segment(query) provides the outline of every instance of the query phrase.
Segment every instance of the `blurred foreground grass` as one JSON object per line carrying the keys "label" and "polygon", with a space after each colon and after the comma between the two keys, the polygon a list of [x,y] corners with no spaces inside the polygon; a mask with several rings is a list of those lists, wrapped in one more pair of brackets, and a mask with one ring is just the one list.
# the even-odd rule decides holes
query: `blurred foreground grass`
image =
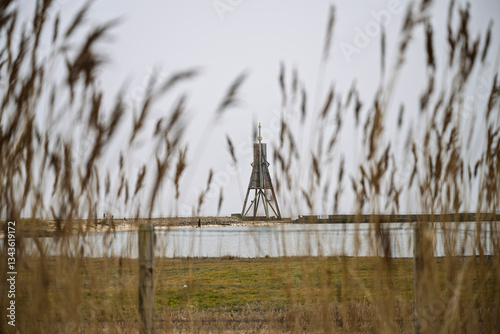
{"label": "blurred foreground grass", "polygon": [[[191,333],[242,330],[248,332],[419,332],[423,333],[500,332],[500,238],[497,215],[500,211],[500,82],[489,53],[493,21],[480,33],[470,26],[470,5],[450,0],[447,17],[434,27],[432,1],[408,2],[396,43],[387,43],[384,29],[380,37],[381,80],[373,96],[367,96],[356,83],[370,77],[367,73],[353,81],[351,88],[338,84],[336,74],[321,70],[316,90],[305,89],[303,73],[293,69],[290,86],[285,62],[280,66],[279,83],[282,97],[280,130],[273,147],[273,162],[278,198],[287,198],[289,215],[315,213],[322,198],[322,212],[336,214],[344,210],[342,197],[350,190],[353,214],[399,214],[407,210],[429,216],[417,222],[414,235],[415,259],[392,260],[391,230],[375,219],[368,224],[372,238],[367,246],[376,251],[377,258],[189,259],[155,259],[156,333],[175,330]],[[16,328],[6,324],[7,305],[15,300],[8,296],[7,265],[12,253],[5,246],[0,249],[0,318],[0,333],[131,333],[139,331],[138,261],[116,258],[83,258],[83,249],[72,246],[69,237],[76,231],[83,239],[87,235],[81,220],[112,231],[114,224],[98,218],[121,207],[129,217],[151,217],[164,210],[176,216],[182,203],[180,193],[192,192],[183,180],[192,147],[207,147],[188,138],[193,96],[189,84],[200,72],[199,68],[173,72],[163,81],[153,75],[137,105],[127,104],[127,88],[120,89],[110,106],[99,80],[106,59],[104,42],[117,21],[88,25],[90,2],[83,6],[68,23],[59,19],[61,13],[51,12],[52,0],[37,1],[32,18],[21,17],[17,2],[7,0],[0,3],[0,79],[0,218],[17,222],[15,243],[16,295]],[[475,232],[465,234],[473,240],[475,257],[462,258],[455,250],[466,247],[468,240],[457,240],[449,228],[443,235],[446,258],[435,258],[436,214],[451,214],[457,224],[460,212],[471,210],[496,217],[486,222],[477,219]],[[210,117],[216,123],[242,99],[241,88],[248,73],[242,73],[231,83]],[[46,231],[50,219],[58,252],[69,257],[51,257],[40,238],[33,238],[39,254],[31,258],[23,244],[23,236]],[[403,75],[409,55],[420,57],[418,38],[425,40],[425,59],[417,70],[425,72],[425,87],[415,87],[418,81]],[[319,69],[327,69],[336,19],[335,8],[331,5]],[[216,176],[210,168],[207,181],[193,205],[192,215],[202,215]],[[482,89],[483,73],[491,73],[487,98],[474,104],[472,117],[466,119],[470,94]],[[343,146],[345,131],[357,133],[360,149],[354,152]],[[241,156],[227,134],[227,148],[236,167]],[[137,161],[135,153],[146,148],[156,148],[149,160]],[[285,119],[290,110],[300,110],[300,123]],[[420,91],[419,97],[399,99],[401,91]],[[217,208],[219,215],[226,193],[221,186]],[[155,105],[169,111],[157,119],[154,114]],[[436,53],[434,44],[446,45],[445,55]],[[307,139],[308,146],[297,145],[299,139]],[[91,247],[109,247],[108,241]],[[311,131],[303,130],[303,124],[311,124]],[[386,60],[394,59],[392,66],[386,68]],[[176,99],[166,105],[163,97]],[[357,235],[354,248],[362,246]],[[23,225],[22,217],[34,217]],[[174,183],[165,189],[168,178]],[[392,125],[397,113],[397,129]],[[433,32],[446,31],[446,37]]]}
{"label": "blurred foreground grass", "polygon": [[[326,321],[333,327],[342,328],[351,318],[350,331],[372,328],[380,301],[389,298],[395,302],[390,308],[394,313],[399,330],[412,331],[413,297],[413,259],[354,258],[342,257],[304,257],[247,259],[226,257],[222,258],[156,258],[155,263],[155,305],[158,328],[182,328],[184,322],[196,327],[196,321],[203,321],[215,326],[230,326],[235,320],[247,330],[276,325],[294,326],[303,321],[308,321],[307,328],[313,329],[316,324],[322,328],[322,314],[329,314]],[[38,257],[25,260],[19,275],[19,323],[21,327],[33,328],[33,321],[42,324],[47,320],[52,328],[61,316],[64,320],[70,311],[75,322],[82,330],[87,326],[122,327],[133,328],[137,326],[138,280],[138,260],[117,258],[83,258],[47,257],[44,261]],[[494,298],[500,292],[492,274],[494,263],[490,258],[456,258],[457,276],[463,267],[467,268],[458,295],[449,281],[449,262],[437,257],[435,278],[441,291],[449,290],[434,301],[428,315],[434,317],[444,317],[447,304],[459,297],[461,311],[476,317],[477,323],[492,329]],[[41,314],[31,314],[29,304],[35,301],[47,304]],[[376,290],[377,280],[384,280],[384,291]],[[43,271],[44,279],[34,277]],[[324,307],[327,312],[317,312]],[[246,322],[248,316],[255,320]]]}

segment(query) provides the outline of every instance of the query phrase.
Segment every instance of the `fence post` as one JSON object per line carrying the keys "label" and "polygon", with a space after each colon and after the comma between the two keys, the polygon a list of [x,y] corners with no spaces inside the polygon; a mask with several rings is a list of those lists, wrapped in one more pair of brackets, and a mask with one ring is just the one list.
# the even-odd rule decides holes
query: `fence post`
{"label": "fence post", "polygon": [[414,317],[413,321],[414,327],[414,333],[418,334],[421,332],[419,315],[421,314],[420,303],[421,305],[421,291],[423,263],[422,244],[422,232],[421,223],[418,219],[414,221],[413,234],[413,241],[414,243],[413,248],[414,256],[413,260],[414,272]]}
{"label": "fence post", "polygon": [[154,256],[153,248],[154,240],[154,228],[153,224],[140,224],[139,227],[139,279],[139,311],[141,319],[140,328],[140,334],[148,334],[155,333],[154,316],[155,311],[154,306],[154,264],[153,266]]}

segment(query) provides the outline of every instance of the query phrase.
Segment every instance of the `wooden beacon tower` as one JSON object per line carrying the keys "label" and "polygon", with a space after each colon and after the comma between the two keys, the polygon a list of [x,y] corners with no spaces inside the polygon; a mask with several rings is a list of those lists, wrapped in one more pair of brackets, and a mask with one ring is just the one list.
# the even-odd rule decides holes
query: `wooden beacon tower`
{"label": "wooden beacon tower", "polygon": [[[260,122],[259,125],[259,130],[258,143],[254,143],[254,157],[252,165],[253,169],[251,175],[248,188],[244,202],[242,212],[242,218],[249,217],[247,215],[253,206],[253,218],[257,218],[257,210],[260,203],[262,203],[266,214],[266,218],[269,218],[269,208],[273,211],[277,219],[281,219],[280,211],[271,179],[270,173],[268,168],[269,164],[267,160],[266,144],[261,142],[262,140]],[[249,194],[252,188],[255,192],[254,198],[251,202],[247,209],[247,203]],[[273,197],[268,197],[269,189],[272,196]]]}

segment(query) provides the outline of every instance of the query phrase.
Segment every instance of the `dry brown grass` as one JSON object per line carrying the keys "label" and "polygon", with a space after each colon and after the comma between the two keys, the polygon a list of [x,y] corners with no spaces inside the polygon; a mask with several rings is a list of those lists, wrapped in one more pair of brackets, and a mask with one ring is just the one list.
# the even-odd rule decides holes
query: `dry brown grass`
{"label": "dry brown grass", "polygon": [[[408,4],[394,66],[388,68],[384,34],[381,42],[384,79],[372,101],[362,101],[354,82],[344,101],[340,88],[332,86],[318,111],[307,107],[313,94],[300,85],[300,74],[294,69],[291,94],[287,91],[286,68],[282,64],[279,79],[284,107],[300,110],[302,120],[313,119],[311,144],[309,148],[298,147],[294,127],[282,119],[279,146],[275,148],[276,188],[295,207],[304,202],[311,213],[325,194],[334,194],[328,211],[336,212],[347,176],[355,196],[356,215],[361,219],[361,213],[399,213],[403,194],[416,203],[419,211],[432,217],[415,223],[415,243],[413,303],[401,303],[395,292],[394,265],[390,232],[375,215],[370,223],[371,247],[377,254],[372,276],[365,281],[358,278],[346,260],[337,274],[343,277],[340,291],[331,286],[332,272],[325,261],[317,259],[315,272],[307,264],[302,269],[315,288],[297,287],[290,276],[280,276],[284,294],[293,307],[278,309],[267,307],[257,310],[242,304],[238,309],[213,312],[188,305],[157,314],[159,331],[252,332],[412,332],[414,321],[418,332],[498,332],[500,315],[500,236],[495,215],[485,221],[478,221],[470,236],[474,242],[474,257],[462,258],[456,247],[467,241],[458,240],[452,229],[435,222],[432,215],[442,213],[458,213],[470,202],[477,203],[476,213],[498,213],[500,206],[500,131],[498,122],[500,86],[495,72],[485,110],[478,110],[476,115],[484,124],[483,130],[473,126],[464,134],[461,114],[468,88],[473,87],[472,72],[487,61],[491,35],[491,23],[486,32],[473,38],[468,26],[470,15],[469,7],[459,8],[451,1],[446,25],[449,56],[445,64],[439,63],[434,47],[434,28],[429,21],[430,1],[422,1],[420,5]],[[103,189],[107,197],[133,208],[137,219],[141,211],[152,215],[163,180],[170,175],[175,180],[177,200],[189,143],[184,141],[185,113],[188,96],[179,97],[165,118],[158,120],[150,145],[157,147],[154,165],[142,168],[130,176],[124,166],[128,156],[121,151],[117,170],[103,171],[99,169],[101,159],[111,150],[110,144],[123,121],[125,110],[122,91],[109,111],[104,109],[102,91],[96,81],[105,59],[98,46],[118,22],[112,21],[89,29],[84,24],[89,5],[84,6],[67,28],[59,27],[59,19],[46,16],[52,1],[38,1],[31,26],[24,31],[13,2],[4,0],[0,6],[0,77],[2,81],[0,100],[0,216],[7,221],[16,221],[18,231],[31,229],[36,220],[22,220],[25,215],[55,221],[55,240],[61,257],[48,257],[42,241],[34,238],[39,254],[35,261],[25,254],[23,233],[16,234],[16,269],[21,273],[16,298],[19,329],[23,333],[74,332],[135,332],[139,318],[137,308],[119,308],[127,302],[134,304],[137,297],[132,275],[124,275],[124,259],[103,258],[100,274],[89,272],[80,249],[72,249],[66,237],[76,231],[84,238],[98,218],[97,208]],[[420,128],[404,137],[413,160],[411,176],[403,182],[395,181],[397,152],[384,137],[386,120],[412,36],[419,33],[421,26],[425,35],[427,84],[420,99]],[[193,79],[199,71],[189,70],[174,74],[163,83],[151,80],[141,104],[135,110],[127,149],[134,150],[155,102],[175,86]],[[353,172],[344,170],[344,160],[335,156],[344,115],[352,112],[363,137],[362,164]],[[236,78],[214,112],[214,120],[237,103],[239,91],[246,78],[246,72]],[[0,332],[15,332],[6,323],[7,284],[2,284],[0,291]],[[332,7],[329,17],[321,66],[325,66],[333,35],[335,12]],[[444,229],[445,258],[434,258],[433,238],[438,229]],[[5,241],[0,256],[0,280],[6,282],[8,252]],[[97,293],[110,280],[117,288],[114,293],[91,299],[87,293]],[[48,52],[40,51],[40,40],[49,27],[54,27]],[[200,213],[213,177],[210,170],[206,188],[200,194],[194,213]],[[484,148],[472,161],[472,138],[484,138]],[[293,270],[295,263],[287,258],[275,259],[284,274]],[[371,304],[352,300],[359,290],[370,292]],[[329,131],[321,121],[334,111],[336,127]],[[405,105],[400,105],[398,127],[405,126]],[[446,80],[437,88],[437,70],[447,73]],[[233,163],[237,163],[232,142],[228,136],[227,143]],[[83,40],[74,40],[75,30],[86,31]],[[333,302],[327,297],[336,290],[342,299]],[[65,74],[62,83],[52,69],[57,68]],[[81,151],[83,137],[91,144],[88,149]],[[297,294],[303,295],[304,305],[297,307]],[[113,238],[111,222],[106,240]],[[299,170],[304,156],[309,164]],[[224,197],[221,191],[218,206],[219,211]],[[190,266],[188,272],[196,272],[197,266]],[[119,175],[115,184],[110,175]],[[185,299],[195,298],[187,291]],[[294,98],[299,90],[300,101]]]}

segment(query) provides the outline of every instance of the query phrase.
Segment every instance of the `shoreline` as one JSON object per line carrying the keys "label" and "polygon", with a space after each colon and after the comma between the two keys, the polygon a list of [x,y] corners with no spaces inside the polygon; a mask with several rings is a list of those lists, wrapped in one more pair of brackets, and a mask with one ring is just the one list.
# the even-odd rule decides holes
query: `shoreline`
{"label": "shoreline", "polygon": [[[152,218],[110,218],[104,217],[100,219],[74,219],[71,225],[53,220],[49,220],[22,218],[16,231],[21,231],[26,237],[50,237],[58,233],[67,234],[132,231],[137,230],[140,224],[154,224],[156,230],[161,230],[191,228],[197,228],[200,220],[201,228],[212,227],[281,225],[290,224],[325,224],[368,223],[372,222],[387,223],[409,223],[418,221],[431,222],[449,222],[500,221],[500,214],[488,213],[459,213],[457,214],[410,214],[388,215],[377,214],[373,215],[331,215],[325,216],[318,215],[300,216],[296,219],[287,218],[277,219],[267,219],[263,217],[258,217],[254,220],[248,219],[243,219],[238,215],[223,217],[208,216],[202,217],[174,217]],[[5,238],[6,222],[1,222],[0,238]]]}
{"label": "shoreline", "polygon": [[[93,233],[134,231],[137,230],[140,224],[154,224],[156,230],[183,229],[198,228],[198,218],[201,224],[200,228],[236,226],[252,226],[275,225],[281,225],[293,222],[289,219],[273,220],[243,220],[236,217],[169,217],[167,218],[138,218],[130,219],[126,218],[96,219],[80,219],[72,221],[72,226],[68,226],[60,223],[59,233],[64,234]],[[58,232],[57,222],[53,220],[22,219],[20,225],[16,230],[23,233],[24,237],[54,237]],[[3,227],[0,232],[0,239],[5,237],[5,222],[1,222]]]}

